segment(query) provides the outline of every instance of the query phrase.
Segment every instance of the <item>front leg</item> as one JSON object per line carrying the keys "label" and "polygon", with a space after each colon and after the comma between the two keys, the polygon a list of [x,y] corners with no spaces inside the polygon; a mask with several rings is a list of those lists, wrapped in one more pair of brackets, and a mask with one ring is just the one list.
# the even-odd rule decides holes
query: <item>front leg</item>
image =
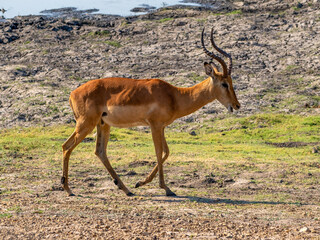
{"label": "front leg", "polygon": [[[140,181],[136,183],[135,187],[137,188],[151,182],[155,176],[158,171],[158,164],[156,164],[156,165],[150,173],[145,179],[144,181]],[[164,128],[162,128],[162,145],[163,149],[164,157],[162,157],[162,165],[168,157],[169,155],[169,150],[164,134]]]}
{"label": "front leg", "polygon": [[[176,196],[165,184],[163,170],[163,163],[162,159],[163,147],[163,143],[162,139],[164,138],[164,134],[163,127],[161,126],[157,126],[156,124],[152,124],[151,126],[152,136],[154,144],[156,154],[157,158],[157,163],[159,174],[159,187],[165,189],[167,197],[168,196]],[[152,173],[154,172],[155,175],[156,171],[154,168],[154,170]]]}

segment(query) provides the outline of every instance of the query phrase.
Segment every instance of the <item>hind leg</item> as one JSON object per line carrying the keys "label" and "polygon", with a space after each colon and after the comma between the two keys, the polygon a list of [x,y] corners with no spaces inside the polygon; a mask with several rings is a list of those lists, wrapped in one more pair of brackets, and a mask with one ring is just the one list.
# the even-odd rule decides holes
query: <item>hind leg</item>
{"label": "hind leg", "polygon": [[107,159],[106,149],[110,134],[110,126],[104,123],[105,124],[98,124],[97,127],[97,134],[96,149],[95,153],[102,162],[114,180],[114,182],[118,187],[120,189],[124,191],[128,197],[134,195],[128,190],[112,167],[110,163],[108,157]]}
{"label": "hind leg", "polygon": [[61,179],[61,183],[64,190],[70,195],[68,196],[72,196],[74,195],[70,189],[68,185],[68,170],[69,160],[71,153],[76,146],[94,129],[95,124],[93,124],[89,121],[77,121],[77,124],[75,130],[62,146],[63,150],[63,175]]}

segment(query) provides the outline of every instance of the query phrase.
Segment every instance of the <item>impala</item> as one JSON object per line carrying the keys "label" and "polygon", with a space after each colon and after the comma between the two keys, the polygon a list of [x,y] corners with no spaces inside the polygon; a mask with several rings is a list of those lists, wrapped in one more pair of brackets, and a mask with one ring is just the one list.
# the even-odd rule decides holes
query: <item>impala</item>
{"label": "impala", "polygon": [[74,148],[97,126],[97,131],[96,148],[95,153],[102,162],[111,175],[115,184],[129,196],[133,195],[122,182],[112,167],[107,157],[106,150],[110,134],[110,126],[119,127],[150,126],[157,159],[157,164],[145,179],[136,183],[135,188],[139,187],[151,182],[159,170],[159,186],[165,190],[167,196],[176,196],[165,184],[163,170],[163,164],[169,155],[169,149],[165,138],[164,131],[165,127],[170,124],[176,119],[190,114],[210,102],[216,99],[222,104],[231,112],[241,108],[234,91],[231,78],[232,62],[231,56],[221,49],[217,47],[213,39],[213,32],[211,29],[211,43],[214,49],[228,59],[228,66],[222,58],[206,49],[203,38],[204,36],[204,30],[203,28],[201,39],[202,47],[205,54],[209,56],[212,60],[216,60],[222,66],[222,72],[219,72],[217,67],[212,61],[204,63],[205,73],[209,76],[205,80],[191,87],[184,88],[176,87],[160,79],[140,79],[142,80],[114,77],[110,78],[98,79],[89,81],[70,93],[69,102],[76,120],[76,125],[75,130],[62,146],[63,150],[63,176],[61,179],[61,183],[64,189],[71,197],[73,194],[68,185],[68,170],[69,158]]}

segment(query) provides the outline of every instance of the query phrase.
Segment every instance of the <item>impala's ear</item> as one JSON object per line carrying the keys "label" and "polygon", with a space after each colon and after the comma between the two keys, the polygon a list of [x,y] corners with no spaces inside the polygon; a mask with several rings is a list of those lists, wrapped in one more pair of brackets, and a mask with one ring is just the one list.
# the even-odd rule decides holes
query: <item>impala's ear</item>
{"label": "impala's ear", "polygon": [[209,76],[213,76],[213,69],[211,65],[212,64],[210,64],[206,62],[204,63],[205,73]]}

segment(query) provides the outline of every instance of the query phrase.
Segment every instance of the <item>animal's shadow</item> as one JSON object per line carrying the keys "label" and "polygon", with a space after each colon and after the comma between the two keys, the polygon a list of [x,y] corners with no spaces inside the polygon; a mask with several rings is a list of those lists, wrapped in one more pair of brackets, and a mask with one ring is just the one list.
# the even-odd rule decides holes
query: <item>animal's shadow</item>
{"label": "animal's shadow", "polygon": [[160,197],[164,197],[160,195],[155,195],[150,198],[150,195],[147,201],[162,202],[177,203],[184,202],[188,201],[193,202],[208,204],[221,204],[221,203],[233,205],[249,205],[256,204],[277,205],[299,205],[297,206],[305,205],[309,205],[309,204],[298,202],[293,202],[273,201],[260,201],[240,200],[235,200],[223,198],[208,198],[193,196],[177,196],[162,198],[158,198]]}

